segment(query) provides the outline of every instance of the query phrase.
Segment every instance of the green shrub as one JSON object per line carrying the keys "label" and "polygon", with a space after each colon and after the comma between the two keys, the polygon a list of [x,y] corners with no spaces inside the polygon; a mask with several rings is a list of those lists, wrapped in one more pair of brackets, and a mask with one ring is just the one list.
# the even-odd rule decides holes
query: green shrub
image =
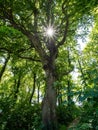
{"label": "green shrub", "polygon": [[80,112],[79,111],[76,107],[75,105],[69,106],[71,107],[66,107],[62,105],[60,106],[58,106],[57,111],[57,115],[59,124],[63,125],[67,125],[66,126],[74,120],[72,119],[74,119],[79,115],[75,114]]}
{"label": "green shrub", "polygon": [[1,101],[0,108],[2,110],[2,114],[0,116],[0,130],[35,130],[33,129],[38,130],[42,129],[41,128],[41,105],[39,104],[34,104],[33,106],[27,103],[27,101],[22,102],[18,103],[14,103],[13,105],[13,100],[9,99],[11,100],[7,99],[7,100],[5,99]]}

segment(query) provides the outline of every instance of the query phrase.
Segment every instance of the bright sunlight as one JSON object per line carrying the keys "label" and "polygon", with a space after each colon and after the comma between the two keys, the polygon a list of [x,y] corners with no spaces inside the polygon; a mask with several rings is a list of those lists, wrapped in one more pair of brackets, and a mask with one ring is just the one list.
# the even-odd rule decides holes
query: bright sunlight
{"label": "bright sunlight", "polygon": [[49,38],[53,38],[55,35],[55,30],[53,26],[50,25],[45,28],[44,29],[45,36]]}
{"label": "bright sunlight", "polygon": [[46,31],[46,35],[49,35],[47,36],[52,37],[54,35],[54,31],[52,27],[48,27]]}

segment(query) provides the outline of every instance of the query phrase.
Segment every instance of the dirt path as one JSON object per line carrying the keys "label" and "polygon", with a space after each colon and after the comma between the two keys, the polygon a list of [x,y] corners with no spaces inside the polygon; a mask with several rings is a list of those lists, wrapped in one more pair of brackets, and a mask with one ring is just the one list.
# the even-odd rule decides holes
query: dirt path
{"label": "dirt path", "polygon": [[[78,118],[75,119],[71,122],[67,128],[67,130],[70,130],[68,129],[74,127],[78,124],[80,119]],[[72,129],[75,130],[74,128]]]}

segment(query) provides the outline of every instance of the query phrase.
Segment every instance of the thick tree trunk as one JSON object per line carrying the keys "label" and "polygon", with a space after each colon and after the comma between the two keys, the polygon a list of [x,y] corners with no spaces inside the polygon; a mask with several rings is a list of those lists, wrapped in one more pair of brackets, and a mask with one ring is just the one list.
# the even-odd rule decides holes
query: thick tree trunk
{"label": "thick tree trunk", "polygon": [[55,77],[54,72],[52,71],[55,71],[50,69],[50,68],[46,68],[48,69],[45,69],[46,75],[46,89],[45,96],[42,103],[42,119],[43,123],[44,127],[43,125],[43,130],[57,130],[57,125],[56,110],[56,91],[54,87]]}

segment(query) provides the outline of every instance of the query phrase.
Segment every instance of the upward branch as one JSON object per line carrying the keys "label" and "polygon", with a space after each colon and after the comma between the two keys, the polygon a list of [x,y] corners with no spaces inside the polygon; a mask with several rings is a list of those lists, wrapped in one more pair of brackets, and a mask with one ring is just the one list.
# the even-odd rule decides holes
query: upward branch
{"label": "upward branch", "polygon": [[[66,40],[69,26],[69,18],[68,11],[68,7],[67,7],[69,3],[68,1],[64,1],[62,5],[62,13],[63,13],[65,17],[63,18],[61,22],[61,27],[64,22],[65,24],[64,27],[65,25],[64,30],[64,31],[62,35],[63,35],[63,37],[60,42],[59,42],[57,46],[58,48],[64,44]],[[65,22],[65,21],[66,21],[67,22]]]}
{"label": "upward branch", "polygon": [[[6,21],[6,20],[9,21],[9,22],[13,28],[14,28],[22,32],[22,34],[24,34],[29,40],[31,44],[31,46],[35,48],[35,49],[39,55],[42,61],[44,60],[47,55],[46,54],[45,50],[43,48],[41,43],[40,42],[39,36],[36,34],[35,35],[35,31],[32,33],[26,29],[25,28],[24,26],[19,23],[16,22],[13,16],[12,11],[12,9],[10,9],[11,11],[7,12],[6,9],[2,11],[3,13],[1,17],[0,18]],[[36,21],[33,23],[36,23],[36,25],[33,26],[37,26],[37,25]]]}
{"label": "upward branch", "polygon": [[62,35],[63,35],[63,36],[62,40],[58,43],[57,48],[58,48],[62,45],[63,45],[66,40],[68,31],[69,25],[69,18],[66,13],[66,21],[64,31]]}
{"label": "upward branch", "polygon": [[37,51],[41,58],[43,60],[46,56],[45,50],[43,49],[40,42],[39,37],[37,34],[33,34],[29,31],[25,29],[19,24],[18,24],[14,21],[10,20],[11,25],[16,29],[20,31],[26,36],[27,36],[30,42],[31,42],[31,46],[35,48],[36,52]]}

